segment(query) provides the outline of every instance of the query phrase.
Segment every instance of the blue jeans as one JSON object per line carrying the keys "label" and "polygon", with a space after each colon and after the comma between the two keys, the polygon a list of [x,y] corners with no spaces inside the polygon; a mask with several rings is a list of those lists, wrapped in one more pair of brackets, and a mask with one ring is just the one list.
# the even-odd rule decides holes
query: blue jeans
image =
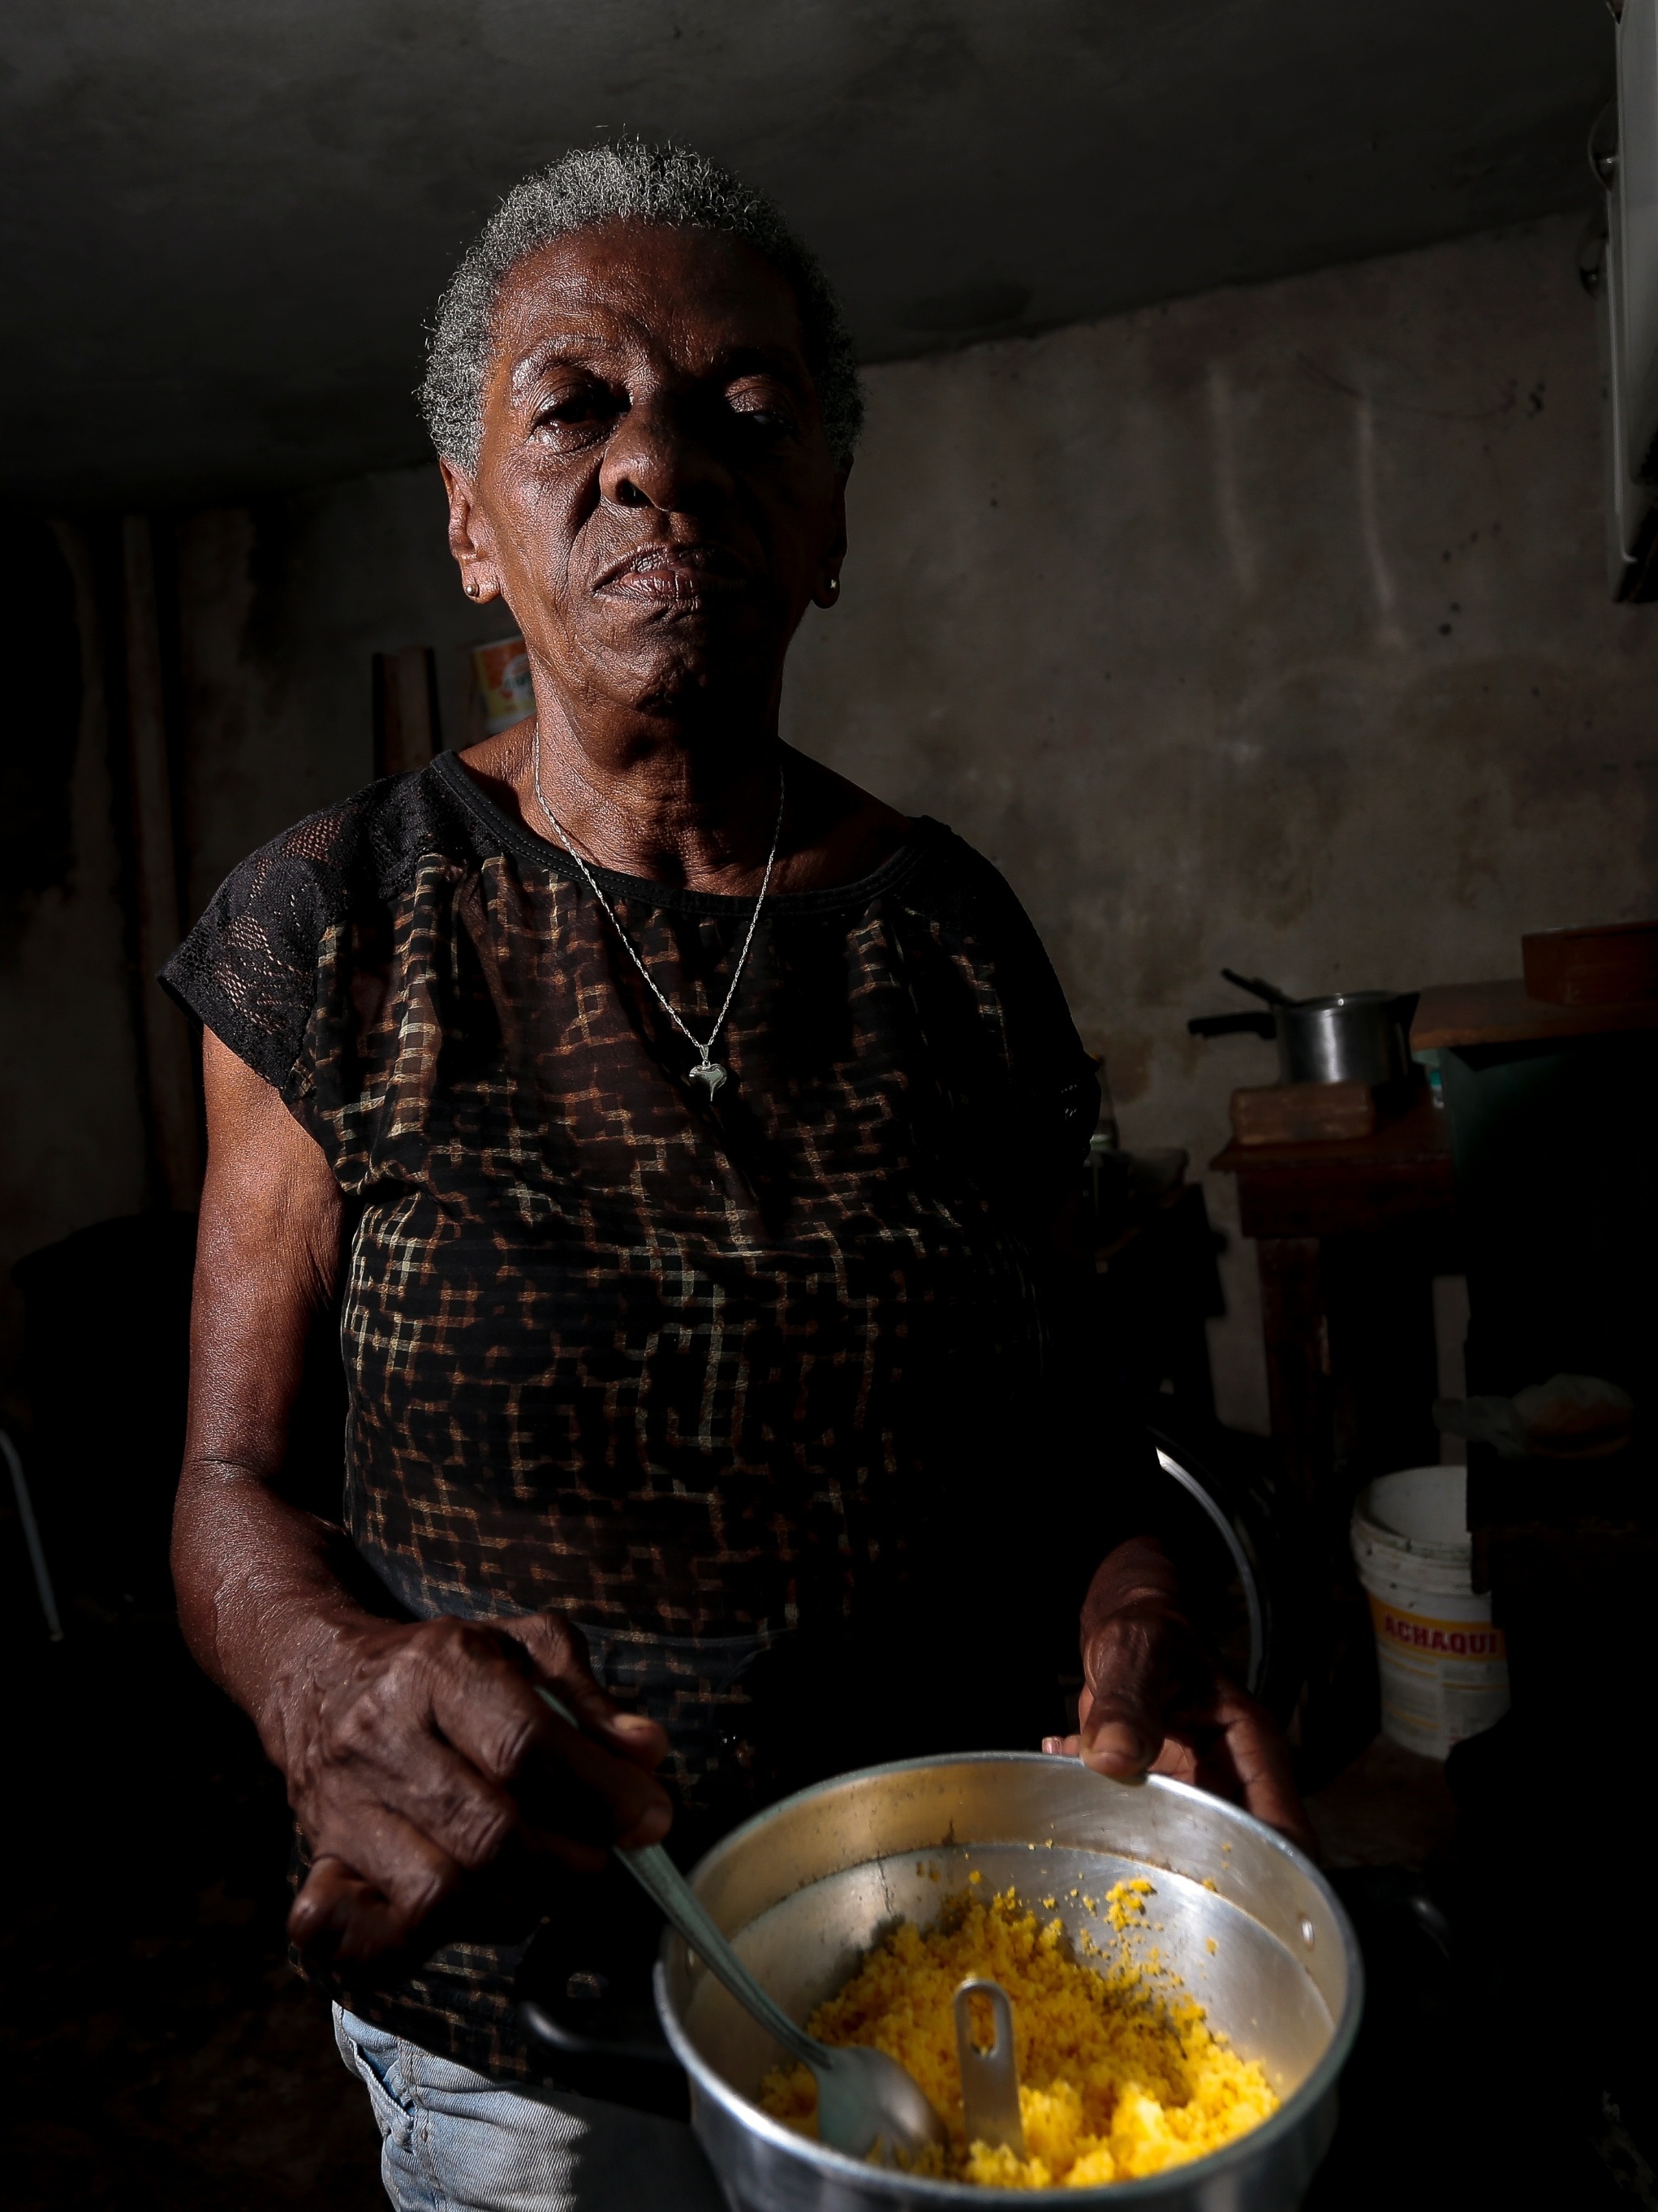
{"label": "blue jeans", "polygon": [[724,2212],[724,2200],[690,2130],[680,2123],[562,2091],[506,2087],[361,2021],[335,2005],[336,2039],[344,2063],[365,2082],[382,2139],[381,2178],[395,2212]]}

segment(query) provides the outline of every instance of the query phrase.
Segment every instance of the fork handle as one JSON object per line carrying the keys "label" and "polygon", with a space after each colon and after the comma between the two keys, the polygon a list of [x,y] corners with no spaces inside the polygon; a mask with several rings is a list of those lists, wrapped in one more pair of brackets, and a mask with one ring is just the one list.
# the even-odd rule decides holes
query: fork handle
{"label": "fork handle", "polygon": [[616,1851],[616,1856],[626,1865],[684,1941],[734,1997],[799,2061],[817,2069],[828,2062],[829,2053],[794,2023],[751,1974],[660,1844]]}

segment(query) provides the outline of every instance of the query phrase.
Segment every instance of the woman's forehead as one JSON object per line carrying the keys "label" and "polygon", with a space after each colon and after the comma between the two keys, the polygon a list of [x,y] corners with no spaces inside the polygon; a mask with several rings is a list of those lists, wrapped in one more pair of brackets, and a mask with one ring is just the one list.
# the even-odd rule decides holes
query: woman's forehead
{"label": "woman's forehead", "polygon": [[753,351],[803,362],[803,327],[799,301],[787,278],[745,241],[726,234],[626,221],[569,233],[523,258],[504,278],[496,313],[497,369],[506,368],[514,381],[544,360],[641,349],[666,354],[689,365],[712,362],[731,353]]}

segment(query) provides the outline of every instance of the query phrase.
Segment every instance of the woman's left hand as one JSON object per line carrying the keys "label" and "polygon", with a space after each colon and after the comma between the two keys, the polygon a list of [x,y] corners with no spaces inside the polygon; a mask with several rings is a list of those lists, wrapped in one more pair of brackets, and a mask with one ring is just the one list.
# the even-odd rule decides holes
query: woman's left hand
{"label": "woman's left hand", "polygon": [[1045,1739],[1044,1750],[1079,1758],[1096,1771],[1127,1781],[1150,1772],[1184,1780],[1240,1805],[1311,1853],[1317,1848],[1292,1778],[1289,1747],[1270,1715],[1223,1672],[1181,1613],[1160,1557],[1148,1573],[1145,1556],[1127,1559],[1117,1553],[1101,1571],[1084,1613],[1084,1668],[1077,1735]]}

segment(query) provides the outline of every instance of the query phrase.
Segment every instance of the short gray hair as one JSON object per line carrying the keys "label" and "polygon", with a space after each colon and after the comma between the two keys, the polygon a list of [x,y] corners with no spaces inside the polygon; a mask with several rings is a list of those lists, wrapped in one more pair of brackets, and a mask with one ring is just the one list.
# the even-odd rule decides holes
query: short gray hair
{"label": "short gray hair", "polygon": [[416,397],[438,454],[474,473],[482,431],[482,392],[494,339],[495,311],[504,278],[520,260],[569,232],[628,219],[730,234],[747,241],[790,282],[799,303],[806,359],[817,387],[827,441],[838,466],[848,466],[863,420],[863,401],[853,347],[838,300],[820,264],[765,196],[688,148],[623,139],[575,149],[525,179],[507,196],[460,262],[438,306],[428,335],[426,377]]}

